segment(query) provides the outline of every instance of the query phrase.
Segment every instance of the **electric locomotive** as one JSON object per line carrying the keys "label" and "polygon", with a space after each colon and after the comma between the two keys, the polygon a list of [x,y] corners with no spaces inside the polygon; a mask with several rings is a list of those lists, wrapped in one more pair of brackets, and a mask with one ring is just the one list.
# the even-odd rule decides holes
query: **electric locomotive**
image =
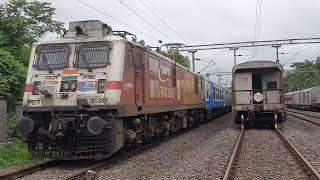
{"label": "electric locomotive", "polygon": [[[65,32],[64,36],[56,40],[42,42],[33,44],[23,99],[24,115],[17,125],[17,130],[28,143],[29,150],[34,156],[58,159],[102,159],[110,156],[125,146],[136,146],[156,136],[166,136],[182,129],[196,125],[209,118],[207,114],[205,99],[213,99],[205,96],[205,89],[202,82],[206,81],[203,77],[190,71],[186,68],[172,60],[148,48],[136,43],[136,38],[133,34],[123,31],[113,31],[111,27],[99,21],[79,21],[69,23],[69,30]],[[219,100],[229,96],[224,89],[220,88]],[[214,113],[214,107],[209,111]],[[132,37],[131,41],[126,38]],[[218,107],[223,108],[224,104]]]}

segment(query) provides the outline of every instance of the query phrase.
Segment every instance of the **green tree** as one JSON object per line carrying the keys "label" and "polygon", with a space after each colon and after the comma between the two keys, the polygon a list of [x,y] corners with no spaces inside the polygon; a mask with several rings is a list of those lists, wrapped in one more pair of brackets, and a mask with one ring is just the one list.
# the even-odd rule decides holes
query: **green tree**
{"label": "green tree", "polygon": [[26,78],[26,67],[28,67],[32,43],[37,41],[47,32],[63,33],[63,23],[52,19],[55,12],[55,8],[51,7],[51,4],[47,2],[20,0],[10,0],[4,4],[0,4],[0,98],[8,101],[10,106],[12,107],[16,101],[22,97],[22,91],[24,82]]}
{"label": "green tree", "polygon": [[52,19],[54,14],[55,8],[51,7],[51,4],[47,2],[32,1],[22,0],[10,0],[8,3],[0,5],[0,39],[4,41],[0,45],[0,47],[15,47],[20,49],[26,45],[30,46],[30,45],[38,40],[47,32],[51,32],[62,33],[63,29],[63,23]]}
{"label": "green tree", "polygon": [[23,91],[22,92],[24,82],[25,80],[26,73],[26,69],[21,63],[17,62],[14,58],[10,53],[0,49],[0,99],[4,99],[8,101],[9,105],[13,105],[22,95]]}
{"label": "green tree", "polygon": [[183,56],[179,51],[175,49],[170,52],[161,51],[160,49],[159,53],[165,56],[170,58],[180,64],[187,68],[190,68],[190,61],[188,56]]}
{"label": "green tree", "polygon": [[305,60],[305,62],[297,62],[292,64],[291,66],[293,69],[287,72],[285,78],[286,91],[289,92],[308,88],[313,87],[319,85],[319,69],[319,63],[320,58],[318,58],[319,60],[313,61]]}

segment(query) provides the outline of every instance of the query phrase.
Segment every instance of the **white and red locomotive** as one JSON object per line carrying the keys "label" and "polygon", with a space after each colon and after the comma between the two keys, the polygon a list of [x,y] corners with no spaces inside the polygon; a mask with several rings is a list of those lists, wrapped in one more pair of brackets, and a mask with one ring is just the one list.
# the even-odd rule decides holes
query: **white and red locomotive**
{"label": "white and red locomotive", "polygon": [[[204,78],[192,72],[172,60],[134,42],[128,41],[126,37],[127,32],[112,31],[110,27],[98,21],[70,22],[70,28],[63,37],[57,40],[33,44],[23,102],[24,110],[24,116],[18,123],[18,132],[27,140],[30,152],[39,157],[47,157],[63,159],[98,159],[108,157],[127,144],[138,144],[155,136],[165,136],[184,128],[190,127],[203,121],[212,113],[206,109],[206,100],[210,94],[201,86],[205,84]],[[222,91],[221,87],[220,99],[230,94],[223,94],[230,91]]]}

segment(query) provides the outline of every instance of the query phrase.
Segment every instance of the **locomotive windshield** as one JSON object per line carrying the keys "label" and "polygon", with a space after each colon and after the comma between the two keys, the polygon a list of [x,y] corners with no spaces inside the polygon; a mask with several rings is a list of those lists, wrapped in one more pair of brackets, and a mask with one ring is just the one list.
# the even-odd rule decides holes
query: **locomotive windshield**
{"label": "locomotive windshield", "polygon": [[34,68],[38,70],[53,70],[62,69],[68,66],[68,61],[70,53],[70,48],[67,46],[56,47],[54,46],[41,46],[36,49],[37,54],[37,59],[35,65],[34,63]]}
{"label": "locomotive windshield", "polygon": [[107,65],[109,61],[108,59],[108,55],[110,47],[109,44],[105,43],[100,43],[102,44],[81,44],[76,47],[76,60],[74,64],[75,67],[80,68],[86,68],[90,69],[92,68],[103,67]]}

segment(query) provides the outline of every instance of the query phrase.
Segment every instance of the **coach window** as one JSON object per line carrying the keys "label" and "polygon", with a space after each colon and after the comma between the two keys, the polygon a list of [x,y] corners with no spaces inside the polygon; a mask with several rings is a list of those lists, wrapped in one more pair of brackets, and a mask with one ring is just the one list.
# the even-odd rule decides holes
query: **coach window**
{"label": "coach window", "polygon": [[127,60],[127,67],[129,68],[133,68],[133,51],[131,50],[128,51]]}
{"label": "coach window", "polygon": [[173,87],[176,87],[176,67],[174,64],[172,67],[172,79]]}
{"label": "coach window", "polygon": [[267,89],[270,90],[277,89],[277,82],[275,81],[271,81],[273,82],[267,82]]}
{"label": "coach window", "polygon": [[194,90],[195,94],[198,94],[198,77],[194,75]]}

